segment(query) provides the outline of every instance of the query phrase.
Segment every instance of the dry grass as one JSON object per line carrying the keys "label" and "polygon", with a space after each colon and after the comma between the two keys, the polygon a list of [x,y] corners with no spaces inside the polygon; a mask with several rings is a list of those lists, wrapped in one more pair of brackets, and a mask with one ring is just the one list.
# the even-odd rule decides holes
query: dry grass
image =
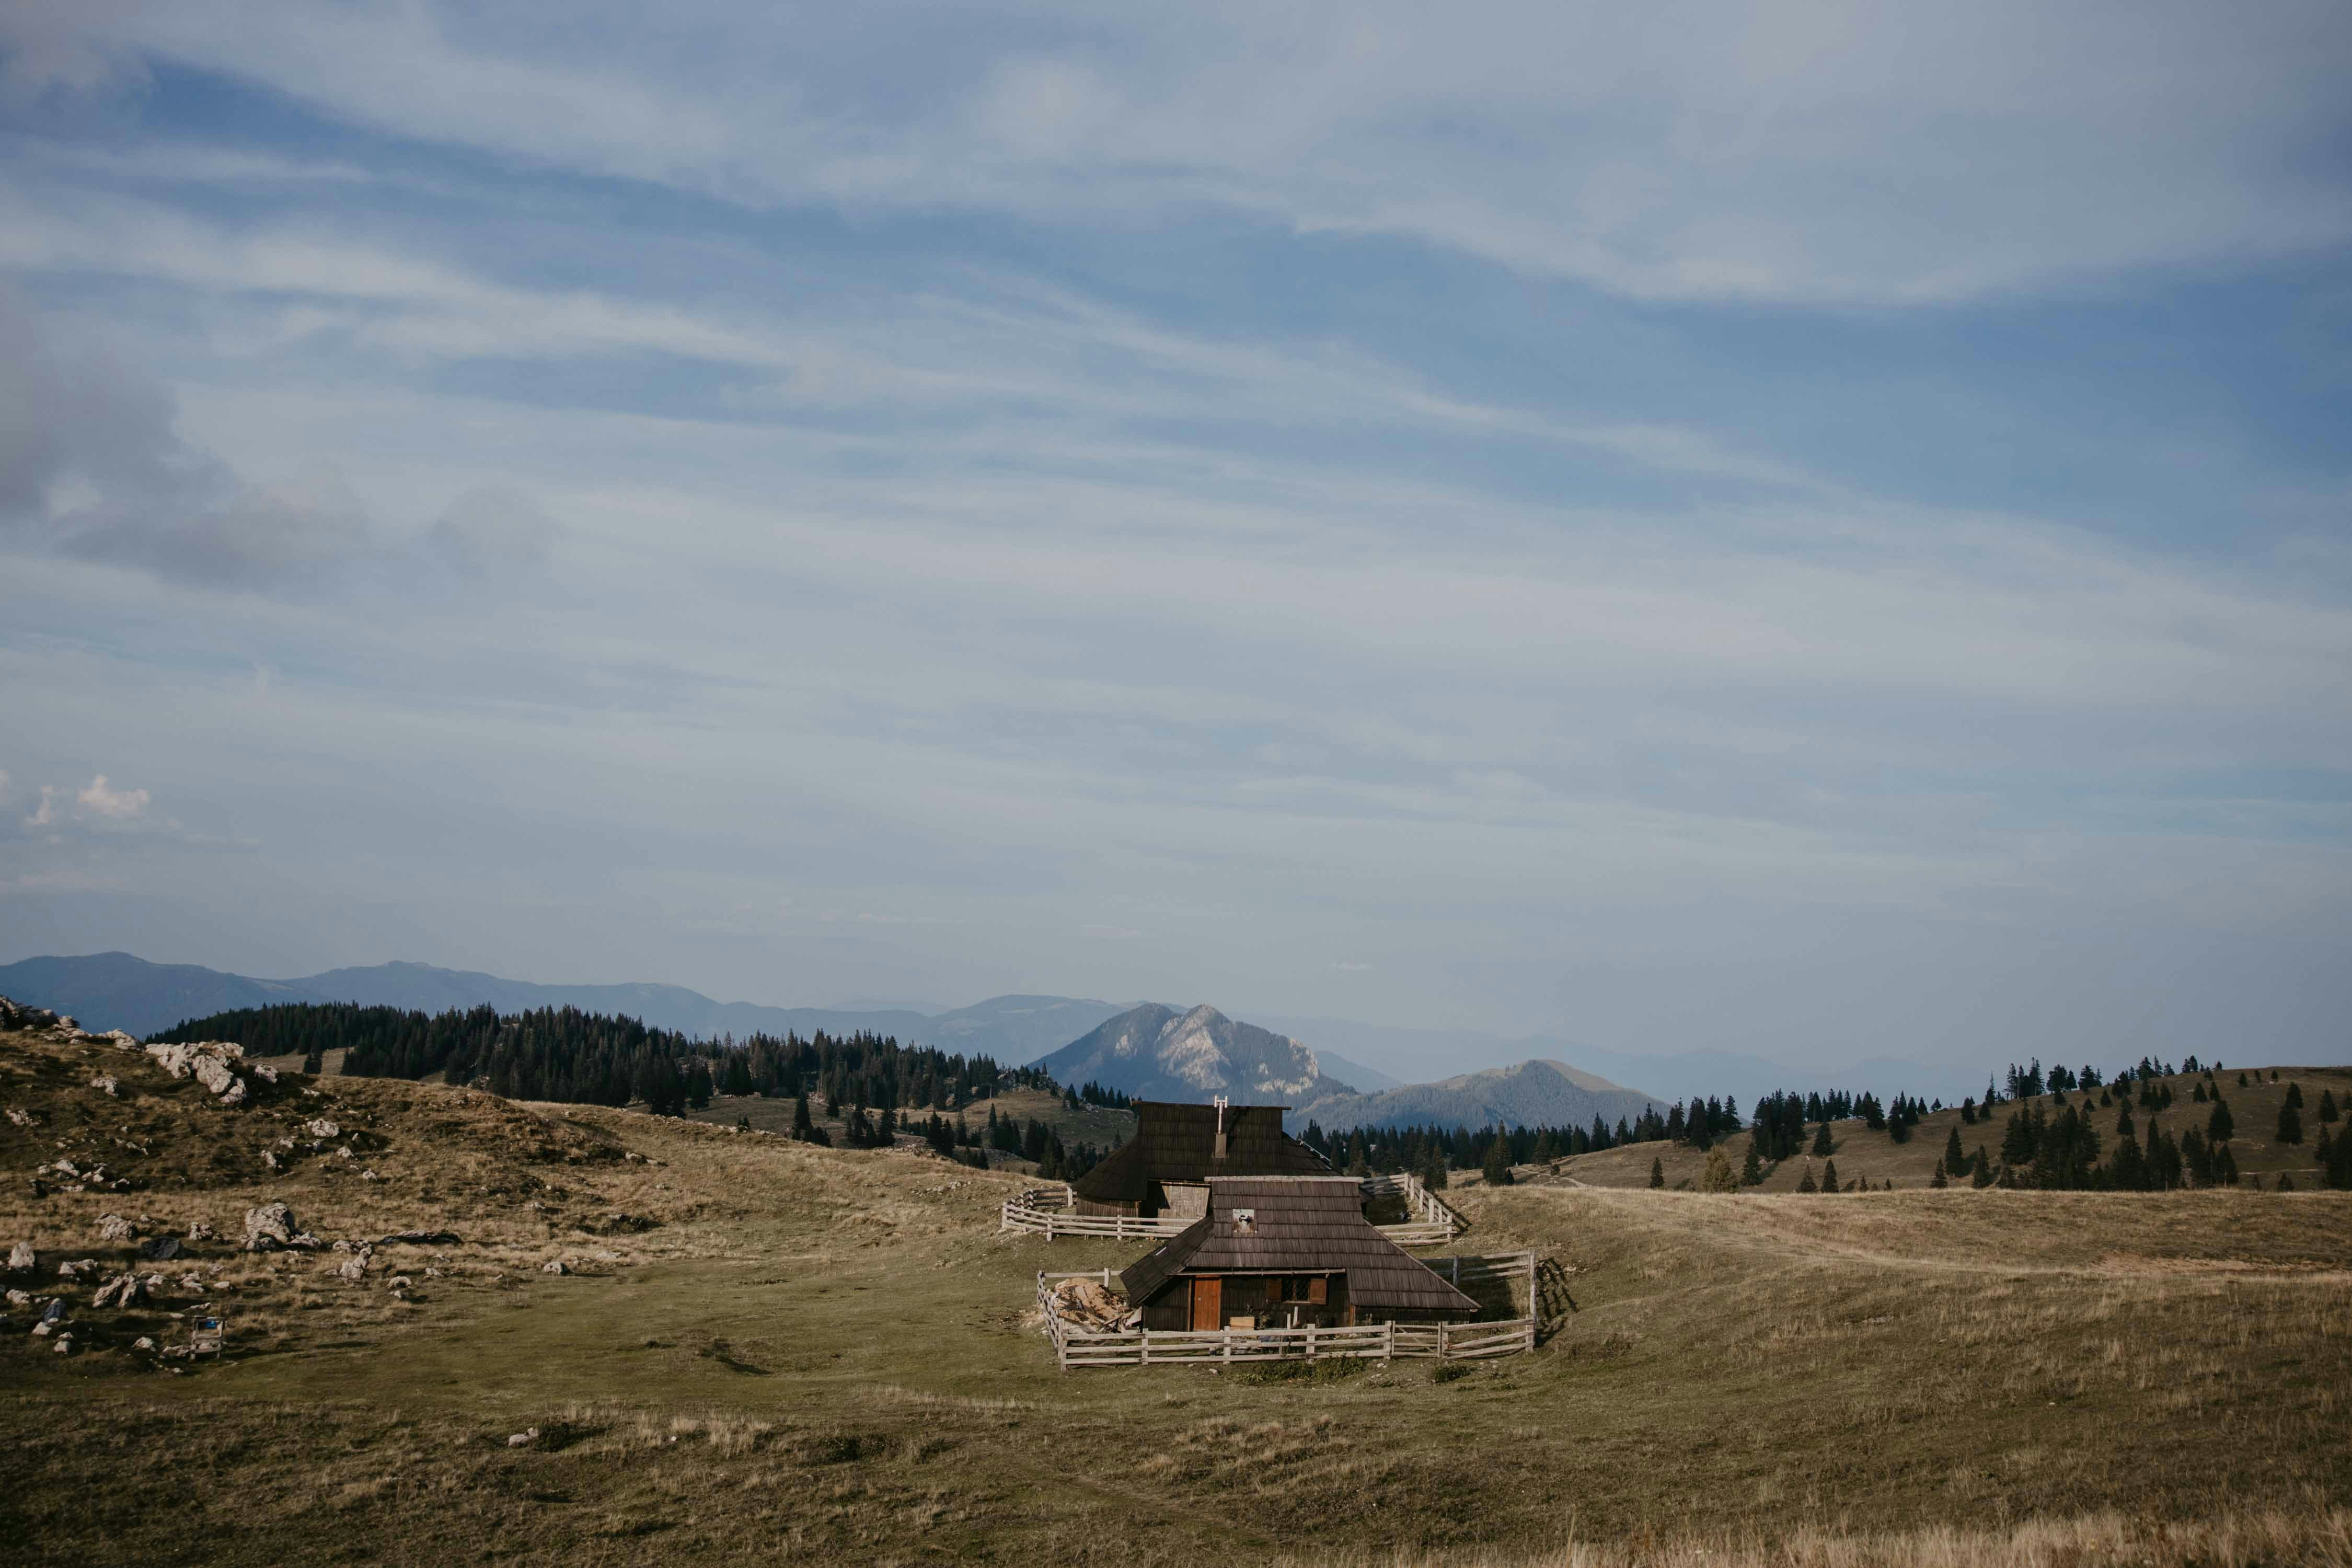
{"label": "dry grass", "polygon": [[[592,1563],[821,1554],[877,1563],[960,1557],[1134,1564],[1238,1553],[1364,1563],[2044,1562],[2340,1562],[2352,1468],[2352,1197],[2224,1192],[2146,1196],[1912,1191],[1832,1199],[1538,1187],[1458,1191],[1480,1251],[1530,1247],[1560,1263],[1574,1306],[1543,1350],[1440,1382],[1424,1364],[1265,1383],[1194,1368],[1058,1374],[1025,1314],[1034,1269],[1119,1266],[1139,1247],[994,1234],[995,1207],[1019,1182],[908,1152],[815,1151],[775,1138],[588,1108],[519,1107],[438,1086],[336,1079],[301,1100],[367,1131],[375,1183],[329,1155],[276,1175],[221,1174],[181,1147],[255,1151],[278,1135],[277,1110],[93,1100],[0,1046],[0,1104],[44,1095],[38,1136],[0,1127],[0,1243],[32,1235],[45,1257],[121,1257],[95,1240],[103,1212],[234,1227],[245,1206],[278,1196],[327,1237],[448,1227],[462,1246],[385,1249],[364,1282],[341,1281],[329,1258],[196,1248],[201,1293],[230,1318],[231,1357],[175,1377],[127,1347],[198,1299],[174,1286],[152,1313],[81,1312],[90,1353],[59,1358],[20,1331],[0,1338],[0,1398],[12,1438],[0,1515],[12,1562],[286,1563],[336,1558]],[[131,1117],[158,1118],[149,1184],[135,1193],[30,1195],[22,1175],[56,1141],[113,1137]],[[410,1303],[384,1289],[395,1268],[418,1284]]]}

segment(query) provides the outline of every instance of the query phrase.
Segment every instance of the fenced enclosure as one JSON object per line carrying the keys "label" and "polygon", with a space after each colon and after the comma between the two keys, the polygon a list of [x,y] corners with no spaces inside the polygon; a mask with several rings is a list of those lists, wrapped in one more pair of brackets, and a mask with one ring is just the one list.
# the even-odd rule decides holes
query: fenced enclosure
{"label": "fenced enclosure", "polygon": [[[1002,1205],[1000,1229],[1037,1232],[1050,1238],[1066,1236],[1118,1238],[1165,1237],[1178,1234],[1198,1220],[1198,1215],[1164,1215],[1149,1218],[1125,1215],[1082,1215],[1076,1212],[1076,1194],[1066,1183],[1025,1189]],[[1399,1247],[1446,1245],[1469,1229],[1467,1222],[1413,1175],[1401,1174],[1365,1177],[1360,1184],[1366,1200],[1401,1199],[1406,1218],[1376,1227]]]}
{"label": "fenced enclosure", "polygon": [[1533,1351],[1538,1321],[1538,1262],[1532,1252],[1483,1257],[1454,1257],[1426,1260],[1432,1269],[1481,1301],[1505,1300],[1517,1315],[1500,1321],[1407,1325],[1382,1323],[1326,1328],[1229,1328],[1214,1331],[1096,1330],[1065,1319],[1054,1285],[1070,1278],[1098,1280],[1107,1290],[1114,1288],[1115,1271],[1108,1269],[1037,1274],[1036,1300],[1061,1371],[1090,1366],[1243,1363],[1265,1361],[1336,1359],[1406,1359],[1475,1360]]}

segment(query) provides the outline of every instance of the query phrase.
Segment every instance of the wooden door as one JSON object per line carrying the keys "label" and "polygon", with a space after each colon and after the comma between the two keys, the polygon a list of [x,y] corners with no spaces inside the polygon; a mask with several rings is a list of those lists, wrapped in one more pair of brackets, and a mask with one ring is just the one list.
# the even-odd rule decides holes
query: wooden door
{"label": "wooden door", "polygon": [[1192,1309],[1191,1328],[1196,1331],[1213,1331],[1223,1328],[1222,1307],[1222,1279],[1217,1276],[1194,1279],[1192,1283]]}

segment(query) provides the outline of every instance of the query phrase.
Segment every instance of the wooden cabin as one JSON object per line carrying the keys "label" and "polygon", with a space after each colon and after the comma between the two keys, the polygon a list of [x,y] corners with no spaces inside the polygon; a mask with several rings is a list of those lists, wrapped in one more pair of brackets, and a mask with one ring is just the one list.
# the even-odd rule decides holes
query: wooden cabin
{"label": "wooden cabin", "polygon": [[1231,1176],[1307,1176],[1329,1174],[1331,1167],[1320,1155],[1283,1131],[1282,1117],[1288,1107],[1139,1101],[1131,1103],[1138,1119],[1137,1132],[1072,1185],[1077,1214],[1153,1217],[1160,1215],[1198,1215],[1206,1213],[1211,1179]]}
{"label": "wooden cabin", "polygon": [[1417,1323],[1467,1321],[1478,1312],[1477,1303],[1389,1239],[1365,1217],[1360,1183],[1354,1177],[1323,1174],[1311,1176],[1209,1177],[1204,1216],[1121,1272],[1128,1301],[1139,1309],[1144,1329],[1212,1331],[1226,1328],[1335,1327],[1380,1322]]}

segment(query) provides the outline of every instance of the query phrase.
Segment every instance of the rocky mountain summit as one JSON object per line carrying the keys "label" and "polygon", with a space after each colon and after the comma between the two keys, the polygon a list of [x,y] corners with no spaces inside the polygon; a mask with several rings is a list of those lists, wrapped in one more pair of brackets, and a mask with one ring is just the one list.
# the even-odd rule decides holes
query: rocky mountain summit
{"label": "rocky mountain summit", "polygon": [[1201,1102],[1221,1094],[1250,1103],[1303,1103],[1307,1099],[1352,1093],[1350,1088],[1324,1076],[1315,1052],[1294,1038],[1234,1020],[1206,1004],[1185,1010],[1148,1003],[1110,1018],[1035,1064],[1066,1086],[1096,1082],[1135,1098]]}

